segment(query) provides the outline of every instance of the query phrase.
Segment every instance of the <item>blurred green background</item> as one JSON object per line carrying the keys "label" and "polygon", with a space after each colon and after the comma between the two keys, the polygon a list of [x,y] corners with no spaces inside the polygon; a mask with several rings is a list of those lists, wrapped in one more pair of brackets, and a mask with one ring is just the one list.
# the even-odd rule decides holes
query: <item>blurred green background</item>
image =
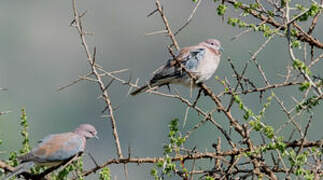
{"label": "blurred green background", "polygon": [[[39,139],[48,134],[69,131],[73,129],[81,123],[91,123],[97,127],[100,140],[89,140],[87,151],[91,152],[100,164],[116,156],[110,121],[101,117],[104,106],[103,102],[97,99],[100,92],[95,84],[85,81],[59,92],[55,90],[88,72],[89,68],[76,30],[69,25],[73,17],[71,1],[64,0],[48,1],[21,1],[1,0],[0,5],[0,86],[9,90],[0,92],[0,111],[11,110],[9,114],[0,116],[0,138],[4,141],[0,148],[0,159],[6,159],[9,152],[21,148],[21,138],[18,134],[21,108],[26,108],[30,129],[31,146],[35,145]],[[126,79],[131,75],[134,81],[138,76],[141,85],[150,78],[153,71],[168,59],[167,45],[171,42],[165,35],[145,36],[145,33],[160,30],[164,28],[159,15],[146,16],[155,9],[154,2],[150,0],[130,1],[77,1],[81,11],[88,10],[86,16],[82,18],[86,31],[96,33],[88,38],[89,44],[97,47],[97,61],[108,71],[128,68],[130,72],[120,75]],[[113,106],[121,106],[115,113],[118,130],[124,154],[128,154],[126,150],[130,144],[133,157],[162,156],[162,143],[167,143],[168,123],[172,118],[179,118],[182,126],[185,110],[185,106],[175,100],[151,95],[142,95],[134,97],[126,96],[128,89],[115,81],[110,91]],[[250,57],[249,51],[253,52],[266,40],[261,33],[249,33],[234,41],[229,40],[242,30],[227,25],[217,14],[214,1],[203,1],[190,25],[176,37],[181,47],[195,44],[209,38],[216,38],[221,41],[225,50],[220,67],[216,73],[220,78],[231,77],[233,73],[226,61],[229,55],[239,70]],[[286,65],[290,63],[286,47],[287,41],[275,38],[258,56],[258,60],[263,66],[271,82],[281,82],[280,74],[286,74]],[[194,3],[189,0],[180,1],[161,1],[172,28],[176,29],[182,25],[193,9]],[[215,127],[208,124],[195,132],[187,143],[188,147],[197,146],[199,151],[212,150],[211,144],[215,142],[219,134]],[[321,106],[314,109],[313,125],[310,129],[309,139],[322,138],[323,114]],[[278,128],[287,118],[277,107],[277,102],[273,105],[265,115],[267,123]],[[151,179],[149,165],[130,165],[129,172],[131,179]],[[287,105],[293,102],[290,97],[299,95],[296,87],[281,89],[274,91],[286,100]],[[246,105],[256,111],[261,110],[258,94],[245,97]],[[263,86],[262,80],[254,65],[250,65],[247,74],[259,87]],[[186,126],[182,129],[183,133],[203,118],[190,111]],[[120,179],[124,179],[122,166],[111,166],[112,175]],[[215,106],[208,98],[202,97],[198,105],[211,110]],[[213,79],[206,82],[216,93],[224,89]],[[323,40],[322,17],[313,35]],[[228,125],[223,115],[217,113],[214,118],[224,126]],[[319,76],[323,68],[322,63],[312,71]],[[189,97],[189,92],[180,86],[176,86],[185,96]],[[86,156],[85,159],[87,168],[95,166]],[[211,169],[213,164],[208,161],[203,164]],[[286,127],[286,133],[281,135],[288,134],[291,130]],[[96,179],[94,175],[88,179]]]}

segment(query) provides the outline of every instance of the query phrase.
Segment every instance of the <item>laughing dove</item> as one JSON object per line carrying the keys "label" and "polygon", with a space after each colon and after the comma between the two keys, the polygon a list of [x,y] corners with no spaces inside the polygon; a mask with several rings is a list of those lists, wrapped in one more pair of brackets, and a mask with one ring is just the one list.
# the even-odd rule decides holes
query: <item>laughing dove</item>
{"label": "laughing dove", "polygon": [[26,171],[35,165],[35,164],[50,167],[58,166],[67,162],[76,156],[83,152],[84,152],[86,144],[86,139],[96,137],[97,131],[92,125],[88,124],[82,124],[72,132],[68,132],[64,133],[48,135],[39,142],[38,146],[34,148],[28,153],[18,158],[21,162],[12,173],[7,176],[4,180],[6,180],[21,173]]}
{"label": "laughing dove", "polygon": [[[197,45],[181,49],[176,57],[177,60],[184,66],[186,70],[192,73],[197,79],[196,83],[202,82],[207,80],[213,75],[217,68],[220,62],[221,51],[223,50],[219,41],[215,39],[209,39],[202,42]],[[174,84],[181,84],[187,86],[191,86],[192,84],[191,78],[182,69],[178,64],[175,59],[169,59],[167,63],[156,70],[153,77],[148,84],[141,87],[131,93],[133,96],[146,91],[151,88],[160,87],[165,85]]]}

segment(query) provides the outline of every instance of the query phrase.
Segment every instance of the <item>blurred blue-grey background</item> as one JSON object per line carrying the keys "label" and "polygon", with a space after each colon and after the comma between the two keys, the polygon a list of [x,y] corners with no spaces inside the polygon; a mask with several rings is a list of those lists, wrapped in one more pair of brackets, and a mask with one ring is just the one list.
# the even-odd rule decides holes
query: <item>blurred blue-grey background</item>
{"label": "blurred blue-grey background", "polygon": [[[105,106],[101,100],[97,99],[100,93],[95,83],[81,82],[60,92],[55,91],[60,87],[76,79],[90,70],[76,30],[69,25],[73,17],[71,1],[62,0],[50,1],[21,1],[1,0],[0,6],[0,87],[9,89],[8,91],[0,91],[0,111],[11,110],[9,114],[0,117],[0,139],[4,140],[0,148],[0,159],[7,159],[7,153],[21,148],[21,138],[18,134],[21,108],[25,108],[30,126],[30,139],[33,147],[39,139],[48,134],[73,130],[79,123],[91,123],[97,127],[100,139],[89,141],[87,150],[92,153],[99,163],[117,157],[109,120],[102,118],[101,112]],[[155,9],[154,2],[150,0],[130,1],[90,1],[83,0],[77,2],[82,12],[86,10],[89,12],[82,19],[86,31],[95,33],[88,37],[88,44],[97,46],[97,62],[108,71],[128,68],[130,72],[120,75],[126,79],[131,75],[134,81],[138,76],[141,85],[150,78],[151,73],[169,57],[167,47],[170,42],[165,35],[145,36],[145,33],[164,29],[160,16],[156,15],[147,18],[148,14]],[[133,157],[162,156],[162,145],[167,142],[168,122],[174,118],[179,118],[182,127],[185,110],[185,106],[176,100],[150,95],[131,97],[126,96],[128,88],[115,81],[109,92],[113,105],[119,107],[115,114],[119,134],[124,155],[127,155],[127,147],[131,146]],[[222,79],[226,76],[230,79],[233,73],[226,60],[229,55],[239,71],[250,57],[249,51],[253,52],[266,40],[261,33],[249,33],[234,41],[229,40],[242,30],[227,25],[217,14],[215,2],[211,1],[203,1],[189,26],[176,37],[181,47],[194,44],[209,38],[217,38],[221,41],[225,50],[220,67],[216,73]],[[271,82],[281,82],[281,78],[278,74],[286,74],[285,66],[290,63],[287,52],[286,40],[274,39],[258,57],[258,61],[262,64]],[[187,19],[195,4],[189,0],[180,1],[161,1],[172,28],[177,29]],[[213,151],[211,145],[220,133],[212,126],[208,124],[195,132],[187,143],[188,147],[196,146],[201,151]],[[278,127],[286,121],[286,117],[277,106],[276,102],[265,115],[268,124]],[[323,124],[321,106],[314,109],[313,125],[310,129],[309,139],[319,138],[323,135],[320,130]],[[151,179],[149,165],[129,165],[130,179]],[[288,88],[274,91],[286,100],[287,105],[293,102],[289,96],[297,95],[297,88]],[[259,87],[263,86],[262,79],[253,64],[246,73]],[[185,132],[203,118],[190,111],[186,125],[181,131]],[[262,110],[257,96],[246,97],[248,107],[257,111]],[[122,166],[111,165],[112,176],[123,180]],[[198,105],[208,110],[214,108],[214,104],[203,96]],[[213,79],[206,83],[216,91],[224,89]],[[322,19],[313,35],[322,40]],[[214,118],[225,127],[228,125],[223,115],[218,113]],[[179,86],[175,87],[190,99],[189,92]],[[312,72],[319,75],[322,68],[322,63]],[[85,168],[94,166],[87,156]],[[213,163],[205,162],[204,167],[212,167]],[[292,128],[286,128],[285,136]],[[87,179],[97,179],[94,175]]]}

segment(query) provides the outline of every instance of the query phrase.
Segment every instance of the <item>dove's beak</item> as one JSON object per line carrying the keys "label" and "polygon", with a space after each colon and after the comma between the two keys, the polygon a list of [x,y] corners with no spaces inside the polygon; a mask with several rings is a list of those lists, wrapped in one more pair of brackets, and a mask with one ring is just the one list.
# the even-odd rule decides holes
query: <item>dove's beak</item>
{"label": "dove's beak", "polygon": [[98,140],[99,140],[99,138],[96,134],[94,137]]}
{"label": "dove's beak", "polygon": [[222,54],[224,51],[224,50],[221,46],[219,49],[221,52]]}

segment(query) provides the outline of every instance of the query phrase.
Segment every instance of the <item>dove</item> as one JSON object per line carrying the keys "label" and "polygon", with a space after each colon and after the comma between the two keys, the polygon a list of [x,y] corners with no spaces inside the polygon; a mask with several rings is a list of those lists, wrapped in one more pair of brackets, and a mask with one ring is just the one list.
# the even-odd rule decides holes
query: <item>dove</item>
{"label": "dove", "polygon": [[6,180],[10,178],[20,174],[23,172],[27,171],[35,165],[38,165],[50,167],[58,166],[67,162],[72,158],[76,156],[80,155],[80,153],[84,152],[86,144],[86,140],[95,137],[97,138],[97,132],[94,126],[87,124],[82,124],[72,132],[69,132],[57,134],[52,134],[47,136],[40,140],[38,146],[34,148],[28,153],[17,158],[21,164],[17,166],[13,172],[5,177],[4,180]]}
{"label": "dove", "polygon": [[192,87],[192,83],[191,79],[187,73],[178,65],[177,61],[181,63],[185,68],[188,71],[194,75],[197,79],[196,83],[203,82],[211,78],[218,67],[220,62],[221,53],[224,51],[219,40],[213,39],[209,39],[194,46],[186,47],[181,49],[175,59],[168,60],[166,64],[157,69],[149,83],[137,89],[130,93],[133,96],[139,94],[148,90],[152,88],[160,87],[165,85],[169,86],[169,84],[181,84],[188,87]]}

